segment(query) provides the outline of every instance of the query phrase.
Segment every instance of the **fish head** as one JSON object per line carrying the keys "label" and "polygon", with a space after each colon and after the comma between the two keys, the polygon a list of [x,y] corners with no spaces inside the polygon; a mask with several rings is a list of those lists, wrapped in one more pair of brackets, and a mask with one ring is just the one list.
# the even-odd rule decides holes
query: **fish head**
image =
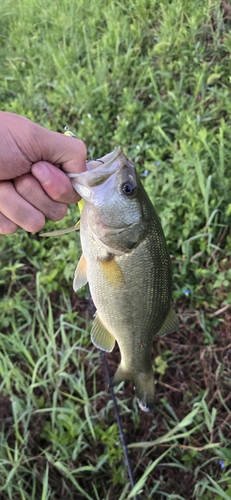
{"label": "fish head", "polygon": [[88,224],[97,236],[99,238],[105,242],[110,238],[112,246],[116,240],[117,244],[130,248],[133,247],[140,238],[143,232],[142,215],[142,206],[140,194],[143,188],[135,169],[133,163],[129,161],[123,153],[121,148],[117,148],[114,152],[109,154],[97,161],[87,163],[87,171],[80,174],[72,174],[72,184],[76,191],[84,198],[85,202],[82,216],[84,217],[87,211],[88,217]]}

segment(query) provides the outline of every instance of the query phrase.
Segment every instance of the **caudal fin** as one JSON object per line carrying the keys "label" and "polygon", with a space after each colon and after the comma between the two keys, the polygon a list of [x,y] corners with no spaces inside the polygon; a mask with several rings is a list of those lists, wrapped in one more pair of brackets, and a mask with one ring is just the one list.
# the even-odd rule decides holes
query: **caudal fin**
{"label": "caudal fin", "polygon": [[137,398],[138,398],[138,404],[142,411],[149,412],[153,412],[155,407],[155,393],[154,374],[152,370],[148,373],[141,373],[135,376],[134,380]]}
{"label": "caudal fin", "polygon": [[126,371],[120,364],[114,376],[111,381],[110,385],[114,386],[119,384],[120,382],[125,381],[132,380],[134,383],[139,406],[142,411],[149,412],[153,412],[155,405],[155,394],[154,375],[153,371],[146,373],[133,374],[132,372]]}

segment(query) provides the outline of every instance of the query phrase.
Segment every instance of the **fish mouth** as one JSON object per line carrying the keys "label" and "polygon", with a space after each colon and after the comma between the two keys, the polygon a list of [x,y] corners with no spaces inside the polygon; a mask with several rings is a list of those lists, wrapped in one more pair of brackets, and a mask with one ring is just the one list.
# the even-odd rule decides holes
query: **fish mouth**
{"label": "fish mouth", "polygon": [[126,157],[123,152],[122,147],[119,146],[112,152],[104,156],[100,159],[87,161],[86,166],[87,170],[79,174],[75,173],[69,173],[67,174],[71,181],[74,189],[87,201],[91,203],[92,201],[91,190],[107,181],[111,176],[117,172],[126,165],[134,168],[133,163],[129,161]]}
{"label": "fish mouth", "polygon": [[121,146],[119,146],[113,151],[105,155],[101,158],[96,160],[88,160],[86,164],[87,168],[87,171],[91,171],[104,165],[106,168],[110,167],[110,166],[121,154],[125,157]]}

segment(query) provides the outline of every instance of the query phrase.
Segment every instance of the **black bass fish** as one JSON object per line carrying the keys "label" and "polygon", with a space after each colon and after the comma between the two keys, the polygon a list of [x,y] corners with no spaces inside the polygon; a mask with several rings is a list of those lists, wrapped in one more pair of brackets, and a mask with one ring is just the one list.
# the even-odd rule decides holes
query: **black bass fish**
{"label": "black bass fish", "polygon": [[80,234],[83,253],[75,272],[73,287],[76,291],[88,282],[93,300],[97,309],[91,332],[92,343],[99,348],[108,352],[112,351],[117,340],[121,355],[121,362],[112,380],[112,386],[122,381],[133,380],[140,408],[144,411],[153,411],[154,405],[155,388],[151,357],[152,345],[154,336],[173,333],[178,327],[178,319],[171,306],[171,296],[172,278],[170,258],[160,220],[138,176],[133,164],[124,156],[121,147],[97,161],[87,162],[87,172],[79,174],[68,174],[75,189],[85,201],[80,220]]}

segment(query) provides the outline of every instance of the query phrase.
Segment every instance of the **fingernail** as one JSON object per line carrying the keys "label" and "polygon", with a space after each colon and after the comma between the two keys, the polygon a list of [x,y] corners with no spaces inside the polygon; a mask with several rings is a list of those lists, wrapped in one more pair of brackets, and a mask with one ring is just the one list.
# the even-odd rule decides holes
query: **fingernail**
{"label": "fingernail", "polygon": [[33,165],[32,169],[32,173],[38,180],[42,185],[50,179],[50,173],[49,169],[45,163],[41,163],[41,162],[34,165]]}

